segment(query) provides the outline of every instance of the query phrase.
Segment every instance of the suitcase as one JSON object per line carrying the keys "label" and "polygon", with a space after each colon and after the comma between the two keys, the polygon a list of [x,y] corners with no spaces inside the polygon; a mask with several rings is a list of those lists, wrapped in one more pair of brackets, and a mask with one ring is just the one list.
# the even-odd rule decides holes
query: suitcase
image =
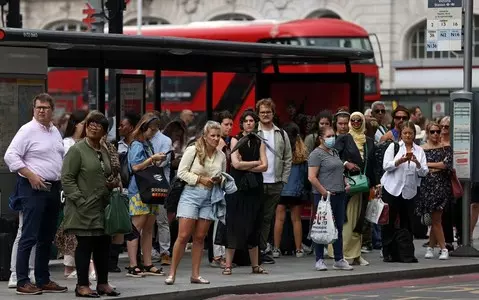
{"label": "suitcase", "polygon": [[11,233],[0,233],[0,281],[8,281],[10,276],[10,266],[11,256],[13,245],[15,239],[15,235]]}

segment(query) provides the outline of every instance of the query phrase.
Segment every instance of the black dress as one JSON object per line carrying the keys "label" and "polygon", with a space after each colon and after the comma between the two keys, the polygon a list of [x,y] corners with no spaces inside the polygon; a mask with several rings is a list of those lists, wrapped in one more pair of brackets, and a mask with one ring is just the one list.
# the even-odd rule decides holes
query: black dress
{"label": "black dress", "polygon": [[451,174],[453,158],[453,152],[451,146],[424,150],[426,157],[428,163],[437,162],[444,162],[447,168],[436,172],[430,172],[421,180],[420,195],[416,209],[416,214],[423,215],[427,213],[431,213],[435,211],[444,210],[448,204],[448,202],[453,200],[452,193]]}
{"label": "black dress", "polygon": [[[253,248],[259,246],[260,236],[263,214],[262,193],[263,195],[263,178],[262,173],[255,173],[247,171],[238,170],[231,166],[230,174],[235,180],[238,191],[226,197],[227,210],[226,217],[226,224],[227,230],[225,248],[244,250]],[[260,150],[261,142],[256,136],[250,136],[249,141],[241,146],[238,150],[243,161],[256,161],[260,160]],[[236,136],[238,140],[242,136]]]}

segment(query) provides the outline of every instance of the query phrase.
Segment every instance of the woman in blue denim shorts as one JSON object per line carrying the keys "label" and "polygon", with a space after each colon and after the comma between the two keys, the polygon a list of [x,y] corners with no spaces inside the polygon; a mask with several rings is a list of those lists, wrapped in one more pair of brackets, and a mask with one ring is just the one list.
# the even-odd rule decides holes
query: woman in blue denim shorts
{"label": "woman in blue denim shorts", "polygon": [[216,217],[213,211],[212,200],[212,193],[213,187],[221,182],[221,173],[226,171],[226,156],[221,150],[217,150],[218,145],[221,138],[221,127],[219,123],[214,121],[208,121],[203,130],[203,135],[196,141],[195,145],[189,146],[185,151],[178,168],[177,176],[187,183],[182,193],[178,204],[177,213],[177,217],[179,220],[179,232],[173,248],[172,264],[170,270],[170,274],[164,282],[169,285],[174,284],[177,268],[185,250],[186,245],[192,235],[193,237],[192,256],[192,274],[190,280],[191,283],[200,284],[209,284],[210,282],[199,275],[201,259],[204,246],[204,240],[211,223]]}

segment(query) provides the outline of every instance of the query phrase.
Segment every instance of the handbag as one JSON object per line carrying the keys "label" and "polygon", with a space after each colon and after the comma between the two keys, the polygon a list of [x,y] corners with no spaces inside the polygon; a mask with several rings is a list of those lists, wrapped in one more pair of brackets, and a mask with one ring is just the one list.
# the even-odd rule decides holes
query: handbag
{"label": "handbag", "polygon": [[346,175],[347,180],[349,185],[350,185],[350,189],[348,194],[351,195],[362,193],[367,193],[371,190],[368,188],[370,187],[368,178],[365,174],[368,166],[368,151],[367,142],[364,144],[365,148],[364,154],[365,156],[365,166],[364,171],[360,171],[360,174],[352,176],[348,175]]}
{"label": "handbag", "polygon": [[139,191],[140,197],[142,202],[146,204],[164,204],[166,198],[170,187],[167,179],[162,168],[155,165],[152,165],[144,169],[135,173],[135,178]]}
{"label": "handbag", "polygon": [[[137,184],[140,196],[141,201],[146,204],[163,204],[167,195],[170,186],[168,181],[165,175],[163,168],[153,164],[142,170],[135,172],[135,180]],[[147,156],[152,154],[152,148],[151,144],[148,146],[144,144],[144,150]]]}
{"label": "handbag", "polygon": [[455,199],[461,198],[463,195],[464,191],[462,185],[457,176],[456,171],[455,169],[452,169],[451,174],[451,180],[452,192]]}
{"label": "handbag", "polygon": [[106,235],[125,234],[130,233],[132,229],[131,220],[130,220],[128,203],[129,203],[128,197],[122,193],[117,189],[112,191],[110,198],[110,202],[105,209],[105,219],[104,230]]}
{"label": "handbag", "polygon": [[310,236],[313,242],[320,245],[325,245],[333,243],[338,237],[338,231],[335,224],[330,201],[330,195],[329,191],[326,200],[323,196],[318,204],[316,215],[313,221]]}
{"label": "handbag", "polygon": [[[172,181],[165,200],[164,206],[167,212],[172,212],[176,213],[178,204],[182,193],[186,184],[186,182],[181,179],[177,176],[175,176],[172,180]],[[189,170],[191,170],[193,164],[196,158],[196,151],[193,159],[190,165]]]}

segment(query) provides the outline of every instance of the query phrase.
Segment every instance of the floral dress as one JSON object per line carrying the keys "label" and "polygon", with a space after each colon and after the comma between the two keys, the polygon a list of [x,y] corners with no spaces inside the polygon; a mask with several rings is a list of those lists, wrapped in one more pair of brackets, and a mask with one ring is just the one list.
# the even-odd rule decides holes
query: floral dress
{"label": "floral dress", "polygon": [[452,194],[451,175],[453,156],[452,148],[449,146],[446,147],[424,150],[426,157],[428,163],[437,162],[444,162],[446,169],[434,172],[430,172],[422,179],[420,189],[420,196],[417,201],[416,212],[417,215],[423,215],[434,211],[443,210],[446,206],[448,202],[452,200]]}

